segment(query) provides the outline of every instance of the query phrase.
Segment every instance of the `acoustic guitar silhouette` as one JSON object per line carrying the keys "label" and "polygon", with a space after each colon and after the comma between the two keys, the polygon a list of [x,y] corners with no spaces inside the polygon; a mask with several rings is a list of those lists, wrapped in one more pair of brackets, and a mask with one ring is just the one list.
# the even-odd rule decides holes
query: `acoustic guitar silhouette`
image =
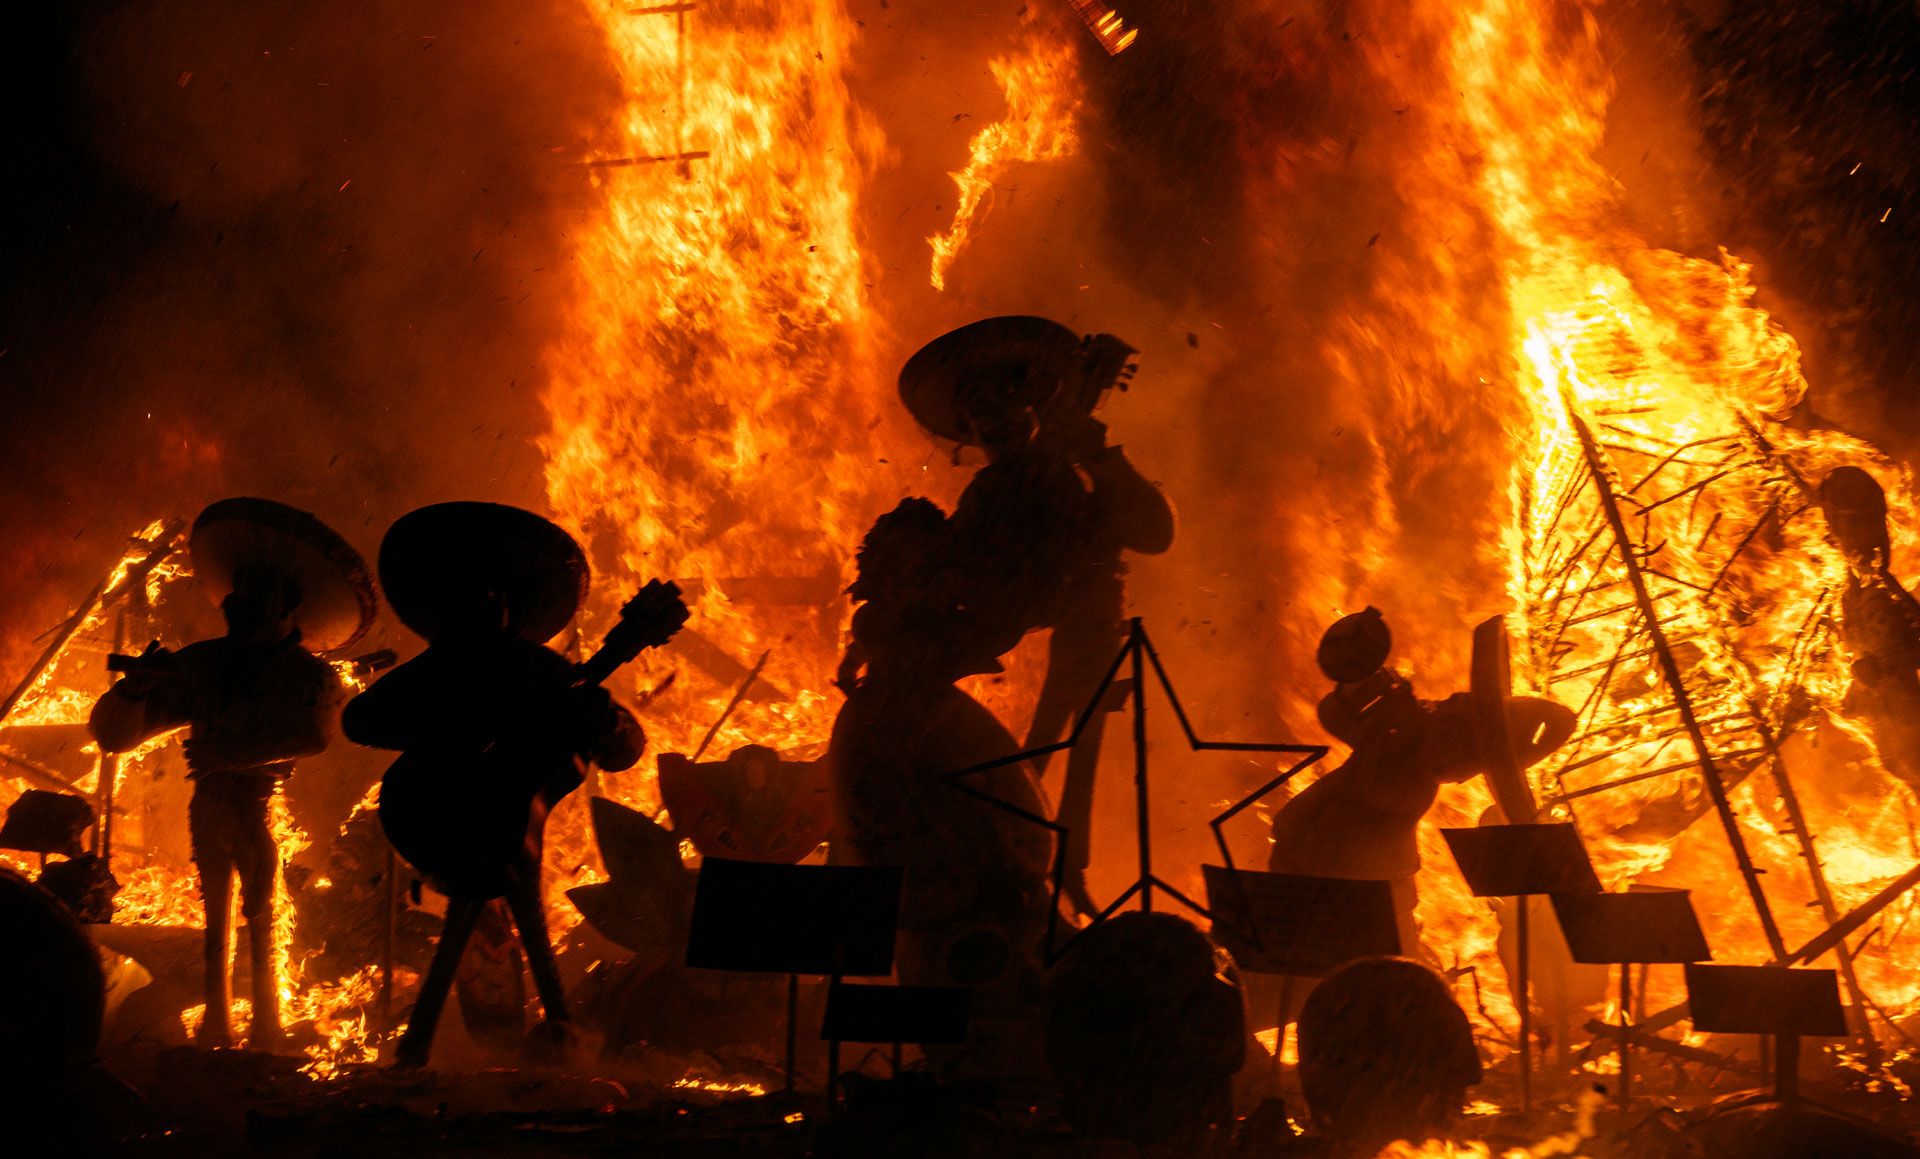
{"label": "acoustic guitar silhouette", "polygon": [[[552,802],[542,796],[550,764],[502,731],[473,737],[468,747],[403,752],[385,772],[377,808],[382,827],[397,853],[437,889],[456,898],[489,898],[505,895],[533,835],[537,835]],[[686,622],[689,614],[677,584],[655,580],[648,583],[621,608],[618,621],[591,657],[578,666],[569,690],[599,684],[646,649],[667,644]]]}

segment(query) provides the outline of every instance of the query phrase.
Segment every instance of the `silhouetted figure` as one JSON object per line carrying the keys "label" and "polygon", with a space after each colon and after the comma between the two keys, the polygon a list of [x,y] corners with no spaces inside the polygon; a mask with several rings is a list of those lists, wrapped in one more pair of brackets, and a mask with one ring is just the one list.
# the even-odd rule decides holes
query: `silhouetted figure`
{"label": "silhouetted figure", "polygon": [[[997,666],[970,615],[935,578],[947,558],[949,527],[937,506],[911,498],[877,521],[860,549],[852,645],[840,676],[848,698],[836,719],[827,758],[834,789],[833,858],[844,863],[904,867],[898,968],[902,982],[976,987],[972,1037],[961,1056],[974,1073],[1037,1070],[1041,947],[1049,898],[1050,839],[1044,829],[973,798],[944,781],[944,774],[1013,754],[1019,745],[989,710],[953,685],[957,678]],[[1044,801],[1029,768],[1021,763],[969,778],[969,785],[1036,814],[1045,815]]]}
{"label": "silhouetted figure", "polygon": [[546,816],[553,806],[582,783],[588,761],[612,772],[632,767],[645,748],[637,722],[598,683],[645,647],[663,643],[685,621],[685,609],[671,585],[653,585],[628,604],[606,644],[591,660],[577,666],[543,645],[572,621],[588,590],[588,566],[582,551],[565,530],[528,511],[488,503],[445,503],[416,510],[397,521],[384,538],[379,561],[382,586],[401,621],[430,642],[420,655],[393,670],[346,706],[345,733],[358,743],[403,751],[383,780],[379,816],[399,854],[449,899],[443,933],[397,1053],[399,1066],[425,1066],[443,1006],[468,941],[491,899],[505,896],[552,1032],[569,1020],[539,888]]}
{"label": "silhouetted figure", "polygon": [[[1131,348],[1106,334],[1084,340],[1063,326],[1038,317],[986,319],[942,336],[919,351],[903,369],[899,388],[909,408],[932,432],[984,448],[989,460],[964,491],[952,518],[953,570],[960,578],[960,604],[975,616],[980,637],[1005,652],[1027,632],[1050,628],[1049,664],[1025,747],[1039,747],[1062,739],[1115,658],[1124,638],[1124,551],[1158,554],[1170,548],[1174,532],[1173,510],[1158,489],[1138,473],[1092,412],[1106,392],[1130,375]],[[1087,842],[1105,713],[1099,713],[1070,753],[1058,817],[1069,827],[1069,883],[1075,904],[1087,913],[1096,909],[1086,891]]]}
{"label": "silhouetted figure", "polygon": [[1463,1108],[1466,1090],[1481,1080],[1482,1068],[1468,1020],[1439,976],[1421,964],[1402,958],[1371,958],[1352,962],[1321,982],[1307,999],[1298,1021],[1299,1079],[1315,1130],[1335,1145],[1337,1155],[1371,1156],[1396,1139],[1419,1141],[1444,1133]]}
{"label": "silhouetted figure", "polygon": [[1842,632],[1852,658],[1853,685],[1849,695],[1869,722],[1884,768],[1920,792],[1920,661],[1920,606],[1891,570],[1891,547],[1885,493],[1871,475],[1857,467],[1840,467],[1829,474],[1820,485],[1819,496],[1831,538],[1846,557],[1850,575],[1841,597]]}
{"label": "silhouetted figure", "polygon": [[1167,1147],[1180,1154],[1204,1153],[1209,1129],[1232,1123],[1231,1082],[1244,1063],[1247,1032],[1243,999],[1232,960],[1187,920],[1165,913],[1124,913],[1084,933],[1054,974],[1048,1000],[1047,1055],[1060,1090],[1061,1112],[1079,1136]]}
{"label": "silhouetted figure", "polygon": [[312,652],[344,649],[369,627],[376,605],[364,563],[347,543],[308,513],[262,499],[238,498],[215,503],[198,516],[189,543],[198,586],[220,602],[228,634],[172,652],[152,645],[142,656],[117,662],[130,670],[96,705],[89,726],[105,752],[127,751],[160,734],[185,726],[191,731],[183,747],[194,788],[189,808],[189,833],[205,906],[205,972],[207,1007],[199,1041],[217,1047],[231,1044],[231,911],[236,879],[248,933],[253,996],[249,1045],[270,1049],[281,1036],[272,940],[273,892],[281,864],[268,819],[269,803],[300,757],[318,754],[329,744],[345,689],[336,672]]}
{"label": "silhouetted figure", "polygon": [[[1318,703],[1321,726],[1353,749],[1347,761],[1286,802],[1274,817],[1272,872],[1391,882],[1400,916],[1402,947],[1410,951],[1419,944],[1412,913],[1418,900],[1414,882],[1421,864],[1417,838],[1418,823],[1436,799],[1441,784],[1464,781],[1483,772],[1468,693],[1455,694],[1442,701],[1420,700],[1409,681],[1385,665],[1392,645],[1390,631],[1376,608],[1339,619],[1324,635],[1316,656],[1322,670],[1337,686]],[[1550,753],[1572,735],[1573,713],[1550,701],[1512,696],[1507,700],[1515,751],[1523,768]]]}

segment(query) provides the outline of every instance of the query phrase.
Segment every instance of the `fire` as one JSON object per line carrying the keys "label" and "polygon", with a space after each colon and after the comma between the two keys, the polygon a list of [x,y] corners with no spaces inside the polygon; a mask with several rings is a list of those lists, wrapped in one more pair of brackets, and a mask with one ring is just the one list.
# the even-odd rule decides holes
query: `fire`
{"label": "fire", "polygon": [[1109,55],[1117,55],[1132,45],[1137,38],[1137,31],[1128,27],[1120,13],[1093,0],[1070,0],[1072,7],[1096,40]]}
{"label": "fire", "polygon": [[701,1092],[728,1095],[735,1094],[757,1097],[766,1094],[766,1088],[761,1084],[748,1081],[732,1081],[708,1079],[690,1075],[677,1080],[671,1084],[674,1089],[696,1090]]}
{"label": "fire", "polygon": [[[84,723],[109,678],[92,656],[104,650],[99,637],[125,633],[109,624],[117,614],[111,600],[133,578],[147,607],[178,597],[192,573],[179,538],[180,524],[157,520],[130,539],[130,548],[70,621],[5,720],[7,726]],[[318,1042],[307,1047],[310,1075],[324,1077],[347,1062],[372,1061],[373,1051],[362,1010],[373,998],[375,966],[333,983],[306,983],[294,951],[297,910],[282,872],[275,881],[274,971],[286,1028],[310,1027]],[[116,925],[204,929],[205,918],[196,869],[157,862],[137,849],[146,838],[137,810],[126,809],[126,788],[143,780],[133,775],[143,762],[178,741],[178,734],[170,732],[118,757],[114,799],[127,814],[116,821],[112,870],[122,886],[113,903]],[[270,804],[270,827],[284,867],[311,843],[294,822],[284,798],[277,795]],[[98,798],[100,788],[97,770],[75,781],[74,791]],[[349,691],[360,686],[352,663],[338,662],[334,668]],[[9,802],[27,785],[0,772],[0,790]],[[191,1035],[204,1019],[204,1005],[182,1013],[182,1026]],[[236,1029],[244,1034],[251,1003],[236,1000]],[[36,868],[27,858],[8,857],[5,863],[31,874]],[[371,789],[360,807],[369,807],[376,790]],[[97,755],[98,748],[89,743],[82,751]]]}
{"label": "fire", "polygon": [[[893,401],[874,364],[867,272],[855,229],[861,152],[843,79],[852,23],[835,0],[728,4],[670,18],[604,0],[594,4],[627,94],[605,158],[588,168],[601,202],[597,217],[575,239],[581,280],[572,321],[550,355],[547,494],[557,518],[590,545],[603,601],[652,577],[675,578],[686,592],[694,617],[669,650],[647,656],[614,679],[644,697],[651,752],[692,752],[763,650],[773,653],[763,673],[708,748],[714,759],[749,741],[816,756],[833,721],[829,690],[846,616],[846,562],[865,525],[901,491],[883,448]],[[580,793],[550,818],[548,877],[557,931],[580,920],[559,892],[598,873]],[[652,813],[660,807],[649,761],[641,774],[602,780],[597,790]]]}
{"label": "fire", "polygon": [[[1513,601],[1516,683],[1581,711],[1576,741],[1534,769],[1539,798],[1580,827],[1610,888],[1636,882],[1688,887],[1721,960],[1777,960],[1913,863],[1907,791],[1876,770],[1885,792],[1845,801],[1826,787],[1837,758],[1811,743],[1816,729],[1834,725],[1872,762],[1870,739],[1844,703],[1850,659],[1835,629],[1846,564],[1829,542],[1810,488],[1842,463],[1866,468],[1887,488],[1896,532],[1896,570],[1911,573],[1914,505],[1909,478],[1864,442],[1789,421],[1807,390],[1794,340],[1754,304],[1748,266],[1724,253],[1714,260],[1654,248],[1627,227],[1612,178],[1597,160],[1611,89],[1592,7],[1521,0],[1478,0],[1462,6],[1434,6],[1361,49],[1396,107],[1412,109],[1406,154],[1394,161],[1414,240],[1384,260],[1392,278],[1351,331],[1328,340],[1334,365],[1352,368],[1360,351],[1416,382],[1394,385],[1394,422],[1419,424],[1468,399],[1506,433],[1512,483],[1505,527],[1494,543]],[[1422,885],[1429,944],[1453,955],[1508,1007],[1484,911],[1463,895],[1436,843]],[[1896,1016],[1920,998],[1920,988],[1896,965],[1916,948],[1901,944],[1903,901],[1857,969],[1867,997]],[[1477,785],[1444,794],[1440,821],[1471,824],[1487,798]],[[1418,355],[1379,354],[1373,331],[1395,324]],[[1647,1002],[1678,999],[1678,971],[1656,971]],[[1719,771],[1728,799],[1713,800],[1698,748]],[[1423,394],[1416,380],[1437,376],[1472,388]]]}
{"label": "fire", "polygon": [[162,925],[183,928],[204,928],[204,910],[200,899],[198,875],[195,868],[149,865],[132,868],[117,867],[115,871],[122,887],[114,900],[114,924],[131,926]]}
{"label": "fire", "polygon": [[[951,174],[959,192],[953,223],[944,233],[927,238],[932,251],[930,279],[933,289],[945,291],[947,272],[969,241],[976,219],[984,221],[993,185],[1011,163],[1058,160],[1071,156],[1078,148],[1077,119],[1082,97],[1072,44],[1047,38],[1033,28],[1022,52],[993,59],[988,66],[1005,93],[1006,116],[976,134],[970,142],[968,163],[963,171]],[[1105,15],[1119,24],[1110,11]]]}

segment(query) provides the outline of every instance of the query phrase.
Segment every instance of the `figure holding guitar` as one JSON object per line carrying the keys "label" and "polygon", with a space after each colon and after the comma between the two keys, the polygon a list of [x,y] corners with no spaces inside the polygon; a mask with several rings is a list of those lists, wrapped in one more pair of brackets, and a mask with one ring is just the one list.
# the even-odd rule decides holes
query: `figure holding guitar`
{"label": "figure holding guitar", "polygon": [[462,502],[420,508],[397,521],[383,541],[378,565],[382,585],[400,621],[429,641],[421,655],[393,670],[348,705],[342,721],[347,737],[361,744],[402,751],[383,779],[379,808],[383,827],[398,853],[449,900],[444,931],[399,1048],[398,1066],[423,1067],[466,943],[488,902],[505,896],[550,1025],[569,1019],[539,889],[545,818],[553,806],[582,783],[587,762],[616,772],[638,761],[646,741],[633,715],[615,703],[600,683],[644,649],[666,643],[688,618],[678,590],[672,583],[651,582],[628,603],[600,650],[585,663],[573,664],[543,645],[570,623],[587,594],[589,571],[583,552],[564,530],[531,512],[502,505]]}

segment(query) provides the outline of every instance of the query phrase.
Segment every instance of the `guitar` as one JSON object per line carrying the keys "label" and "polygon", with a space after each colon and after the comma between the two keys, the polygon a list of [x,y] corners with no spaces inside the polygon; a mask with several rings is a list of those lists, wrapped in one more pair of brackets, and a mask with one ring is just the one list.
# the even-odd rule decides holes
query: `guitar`
{"label": "guitar", "polygon": [[[476,737],[464,751],[404,751],[384,773],[378,805],[380,823],[396,852],[439,890],[451,896],[484,899],[503,895],[536,843],[552,800],[546,797],[549,770],[530,768],[527,752],[497,737]],[[643,651],[669,642],[689,617],[680,589],[673,582],[651,581],[621,608],[619,619],[592,656],[577,666],[566,692],[600,684]]]}

